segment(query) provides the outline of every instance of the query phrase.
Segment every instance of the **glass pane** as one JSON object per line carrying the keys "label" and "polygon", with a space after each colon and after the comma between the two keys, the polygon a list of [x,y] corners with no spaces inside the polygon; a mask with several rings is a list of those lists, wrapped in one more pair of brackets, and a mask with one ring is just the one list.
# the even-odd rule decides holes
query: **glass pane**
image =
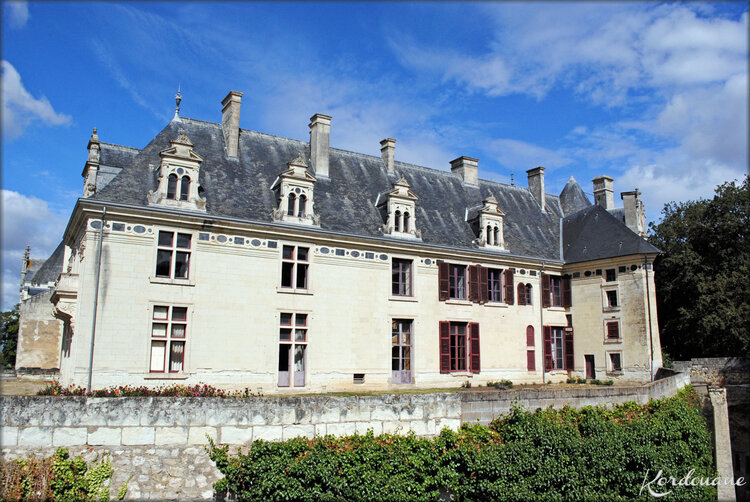
{"label": "glass pane", "polygon": [[306,346],[302,345],[296,345],[294,351],[294,371],[301,372],[305,370],[305,366],[304,355]]}
{"label": "glass pane", "polygon": [[152,341],[151,348],[151,352],[150,371],[156,371],[160,372],[164,370],[165,355],[166,343],[165,341]]}
{"label": "glass pane", "polygon": [[168,307],[166,306],[154,306],[153,314],[153,318],[155,319],[164,320],[168,319]]}
{"label": "glass pane", "polygon": [[291,341],[291,334],[292,330],[289,328],[281,328],[280,331],[280,340],[285,341]]}
{"label": "glass pane", "polygon": [[392,334],[392,344],[394,345],[398,345],[399,343],[399,335],[398,331],[397,331]]}
{"label": "glass pane", "polygon": [[307,316],[307,314],[298,314],[300,313],[296,314],[295,325],[298,326],[306,326]]}
{"label": "glass pane", "polygon": [[173,307],[172,318],[172,320],[180,321],[184,321],[186,320],[187,312],[187,308],[185,307]]}
{"label": "glass pane", "polygon": [[190,182],[190,178],[186,176],[183,176],[181,180],[180,200],[186,201],[188,198]]}
{"label": "glass pane", "polygon": [[308,265],[304,264],[297,264],[297,271],[296,288],[303,289],[307,289],[307,269]]}
{"label": "glass pane", "polygon": [[[393,348],[392,346],[392,358],[398,360],[400,357],[400,349],[398,346],[394,346]],[[400,368],[396,368],[394,369],[398,369]]]}
{"label": "glass pane", "polygon": [[156,277],[171,277],[171,263],[172,251],[160,250],[157,253]]}
{"label": "glass pane", "polygon": [[289,358],[291,346],[289,345],[281,344],[279,350],[279,360],[278,371],[289,371]]}
{"label": "glass pane", "polygon": [[298,247],[297,250],[298,254],[297,257],[297,261],[307,261],[308,259],[308,248],[302,247]]}
{"label": "glass pane", "polygon": [[402,347],[402,353],[403,369],[406,370],[410,370],[410,347]]}
{"label": "glass pane", "polygon": [[400,371],[400,359],[397,357],[393,358],[392,359],[392,371]]}
{"label": "glass pane", "polygon": [[280,316],[280,324],[285,326],[290,325],[291,325],[292,321],[292,314],[290,313],[281,313]]}
{"label": "glass pane", "polygon": [[170,346],[170,372],[177,372],[182,371],[183,367],[184,353],[184,342],[172,342]]}
{"label": "glass pane", "polygon": [[177,247],[180,248],[186,249],[190,249],[191,245],[191,235],[189,234],[185,234],[179,233],[177,239]]}
{"label": "glass pane", "polygon": [[177,185],[177,176],[174,174],[170,174],[168,178],[167,198],[173,200],[176,198],[175,196]]}
{"label": "glass pane", "polygon": [[159,246],[163,246],[170,247],[172,246],[173,238],[173,232],[168,232],[160,231],[159,234],[159,238],[158,242]]}
{"label": "glass pane", "polygon": [[394,260],[392,267],[392,295],[400,295],[400,276],[399,267],[398,263]]}
{"label": "glass pane", "polygon": [[281,287],[292,287],[293,283],[292,282],[292,277],[294,266],[294,264],[290,262],[283,262],[282,266]]}
{"label": "glass pane", "polygon": [[407,296],[411,296],[411,262],[404,262],[402,265],[402,289],[403,293],[402,294]]}
{"label": "glass pane", "polygon": [[306,336],[307,330],[305,329],[296,329],[295,332],[295,341],[306,341]]}
{"label": "glass pane", "polygon": [[293,259],[294,255],[294,247],[292,246],[283,246],[283,259]]}
{"label": "glass pane", "polygon": [[161,323],[153,323],[152,326],[152,336],[157,337],[166,337],[167,329],[167,324]]}
{"label": "glass pane", "polygon": [[410,333],[407,329],[402,335],[402,342],[400,342],[404,345],[410,345],[411,343]]}
{"label": "glass pane", "polygon": [[185,337],[186,329],[186,325],[184,324],[174,324],[173,323],[172,328],[171,336],[175,338],[183,338]]}
{"label": "glass pane", "polygon": [[176,252],[175,269],[175,278],[188,279],[188,274],[190,253],[184,252]]}

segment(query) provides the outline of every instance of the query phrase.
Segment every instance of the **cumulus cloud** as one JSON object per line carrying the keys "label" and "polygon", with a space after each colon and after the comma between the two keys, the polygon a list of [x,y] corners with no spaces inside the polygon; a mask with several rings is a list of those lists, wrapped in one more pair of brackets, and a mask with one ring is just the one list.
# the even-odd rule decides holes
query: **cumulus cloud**
{"label": "cumulus cloud", "polygon": [[59,243],[67,220],[66,216],[52,210],[47,202],[38,198],[24,195],[14,191],[2,189],[2,272],[3,276],[2,305],[3,311],[11,308],[18,300],[18,292],[22,259],[25,249],[27,245],[31,247],[31,256],[38,258],[47,258]]}
{"label": "cumulus cloud", "polygon": [[70,116],[56,112],[46,97],[35,98],[25,89],[18,71],[5,59],[2,63],[2,89],[3,111],[3,135],[10,140],[20,136],[33,121],[39,121],[50,126],[69,124],[71,120]]}
{"label": "cumulus cloud", "polygon": [[19,0],[12,0],[3,2],[7,9],[9,24],[12,28],[21,28],[25,26],[30,16],[27,2]]}

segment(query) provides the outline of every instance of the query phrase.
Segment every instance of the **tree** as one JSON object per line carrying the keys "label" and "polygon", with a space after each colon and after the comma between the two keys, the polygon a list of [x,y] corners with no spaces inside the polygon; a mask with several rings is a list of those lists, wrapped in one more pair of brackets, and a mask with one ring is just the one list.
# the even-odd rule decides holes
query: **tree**
{"label": "tree", "polygon": [[660,333],[664,350],[676,360],[694,357],[750,356],[750,196],[747,174],[741,184],[734,182],[720,184],[713,199],[684,202],[672,202],[664,205],[662,222],[657,225],[651,223],[649,241],[664,252],[655,262],[655,277]]}
{"label": "tree", "polygon": [[12,310],[0,313],[0,344],[2,348],[0,352],[0,369],[15,368],[17,341],[19,326],[19,321],[18,304]]}

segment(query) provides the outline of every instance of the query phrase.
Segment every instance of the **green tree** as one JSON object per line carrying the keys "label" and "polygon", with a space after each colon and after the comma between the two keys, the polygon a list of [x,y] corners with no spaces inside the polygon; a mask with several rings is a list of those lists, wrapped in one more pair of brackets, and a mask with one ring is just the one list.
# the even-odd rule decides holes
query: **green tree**
{"label": "green tree", "polygon": [[747,174],[740,184],[735,181],[718,186],[713,199],[684,202],[672,202],[664,205],[662,221],[657,225],[651,223],[649,241],[664,252],[655,263],[655,281],[661,339],[664,350],[675,359],[698,357],[749,356],[750,352],[750,194]]}
{"label": "green tree", "polygon": [[6,369],[15,367],[16,353],[19,324],[18,304],[12,310],[0,313],[0,344],[2,348],[0,352],[0,368]]}

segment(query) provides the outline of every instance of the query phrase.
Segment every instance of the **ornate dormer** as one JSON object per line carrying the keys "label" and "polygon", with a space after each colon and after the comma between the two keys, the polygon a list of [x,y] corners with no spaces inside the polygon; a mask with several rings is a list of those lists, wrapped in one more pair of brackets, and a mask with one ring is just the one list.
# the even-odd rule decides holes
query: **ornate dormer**
{"label": "ornate dormer", "polygon": [[385,223],[382,227],[383,233],[399,237],[421,238],[421,234],[416,223],[416,216],[415,203],[418,198],[410,188],[409,184],[403,176],[393,183],[392,189],[380,195],[375,205],[385,209]]}
{"label": "ornate dormer", "polygon": [[205,211],[206,203],[205,199],[200,192],[199,181],[200,166],[203,158],[193,151],[193,144],[181,128],[177,138],[170,141],[171,146],[160,152],[161,162],[158,172],[158,185],[156,190],[149,192],[148,197],[149,205],[160,205]]}
{"label": "ornate dormer", "polygon": [[100,156],[100,145],[96,127],[93,131],[87,147],[89,152],[86,164],[82,173],[84,180],[83,198],[87,198],[93,195],[96,191],[96,186],[99,168]]}
{"label": "ornate dormer", "polygon": [[500,251],[507,251],[504,240],[503,223],[504,212],[498,207],[498,203],[495,196],[491,195],[482,201],[483,205],[475,210],[476,214],[469,221],[478,237],[475,241],[479,246]]}
{"label": "ornate dormer", "polygon": [[314,213],[314,184],[317,180],[315,176],[308,172],[306,164],[301,154],[287,164],[288,169],[282,172],[270,188],[276,192],[279,205],[272,213],[274,220],[320,226],[320,217]]}

